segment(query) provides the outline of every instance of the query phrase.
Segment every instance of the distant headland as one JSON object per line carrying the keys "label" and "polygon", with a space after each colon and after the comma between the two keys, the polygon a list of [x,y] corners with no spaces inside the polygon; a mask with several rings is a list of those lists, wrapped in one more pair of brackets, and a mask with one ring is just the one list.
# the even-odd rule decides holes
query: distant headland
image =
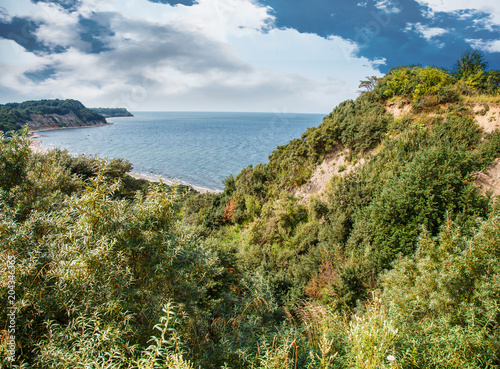
{"label": "distant headland", "polygon": [[22,128],[27,124],[31,131],[38,130],[82,127],[97,126],[108,124],[105,118],[114,117],[131,116],[133,115],[124,108],[100,108],[90,109],[85,107],[80,101],[69,99],[63,100],[56,99],[52,100],[39,100],[27,101],[20,103],[9,103],[0,105],[0,132],[16,131]]}
{"label": "distant headland", "polygon": [[92,110],[100,114],[106,118],[117,117],[133,117],[133,113],[132,115],[126,108],[89,108]]}

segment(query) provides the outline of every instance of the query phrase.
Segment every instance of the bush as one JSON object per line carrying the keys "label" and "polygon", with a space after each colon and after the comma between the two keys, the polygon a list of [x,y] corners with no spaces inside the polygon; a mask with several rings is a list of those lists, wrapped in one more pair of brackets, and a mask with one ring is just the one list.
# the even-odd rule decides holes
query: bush
{"label": "bush", "polygon": [[418,249],[415,255],[400,259],[396,262],[393,270],[383,277],[383,300],[390,311],[388,316],[405,323],[397,325],[400,331],[395,346],[401,366],[408,366],[445,368],[482,367],[494,367],[500,363],[500,348],[499,331],[500,310],[497,302],[500,297],[499,281],[500,275],[499,264],[500,248],[498,208],[484,221],[480,222],[471,238],[466,237],[455,223],[449,220],[444,224],[438,238],[432,238],[429,233],[424,233],[420,239]]}
{"label": "bush", "polygon": [[[23,351],[18,353],[18,363],[50,362],[63,367],[72,367],[79,360],[90,363],[116,362],[121,359],[138,360],[142,351],[148,348],[147,343],[155,324],[162,316],[160,307],[172,298],[186,313],[194,314],[207,296],[212,280],[221,272],[217,255],[208,249],[204,243],[192,240],[178,225],[182,196],[176,189],[152,184],[146,198],[138,193],[133,199],[120,199],[113,195],[120,189],[120,179],[108,177],[106,173],[110,167],[105,162],[96,159],[97,171],[83,186],[81,181],[69,175],[68,170],[61,166],[53,153],[35,157],[28,148],[26,137],[16,137],[2,146],[0,161],[7,164],[14,159],[20,170],[14,184],[9,175],[10,166],[1,168],[0,227],[2,268],[1,275],[4,283],[7,256],[16,256],[16,338]],[[0,296],[2,316],[7,316],[8,300],[7,289],[2,289]],[[67,351],[70,343],[91,348],[82,358],[79,353]],[[118,166],[110,169],[121,171],[121,161]],[[85,333],[77,339],[76,332]],[[95,332],[102,332],[96,340]],[[2,340],[2,350],[6,341]]]}

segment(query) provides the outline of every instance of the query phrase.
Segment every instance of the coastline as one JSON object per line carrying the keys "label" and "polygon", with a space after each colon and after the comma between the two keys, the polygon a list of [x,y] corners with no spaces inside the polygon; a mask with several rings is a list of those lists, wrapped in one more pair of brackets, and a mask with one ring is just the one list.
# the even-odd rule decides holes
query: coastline
{"label": "coastline", "polygon": [[36,153],[42,154],[46,154],[49,150],[48,149],[43,147],[42,145],[42,141],[40,140],[36,140],[36,138],[44,137],[40,135],[35,131],[31,131],[30,129],[28,138],[31,140],[30,146],[29,146],[32,151]]}
{"label": "coastline", "polygon": [[[115,124],[112,122],[103,122],[105,123],[100,123],[92,125],[77,126],[59,127],[51,127],[35,129],[31,129],[29,130],[29,134],[46,131],[61,130],[70,129],[89,128],[106,126]],[[42,136],[37,136],[40,137]]]}
{"label": "coastline", "polygon": [[196,191],[200,193],[215,193],[213,194],[221,193],[221,191],[201,187],[190,184],[183,183],[173,180],[167,180],[163,178],[160,176],[148,175],[140,173],[134,172],[133,172],[126,173],[136,179],[142,179],[146,180],[150,182],[156,182],[154,183],[160,182],[160,180],[167,185],[180,184],[191,187]]}
{"label": "coastline", "polygon": [[[32,151],[39,154],[45,154],[49,152],[49,150],[42,146],[42,140],[38,139],[44,137],[38,133],[45,131],[64,129],[79,128],[86,128],[109,125],[114,123],[108,123],[104,124],[98,125],[79,127],[65,127],[44,129],[34,130],[30,130],[28,138],[31,140],[30,146],[29,146]],[[160,177],[162,182],[168,185],[172,185],[179,182],[164,179],[159,176],[147,175],[140,173],[130,172],[125,174],[127,174],[136,179],[142,179],[146,180],[150,182],[160,182]],[[221,191],[201,187],[190,184],[185,184],[181,183],[181,184],[192,187],[196,191],[200,193],[220,193]]]}

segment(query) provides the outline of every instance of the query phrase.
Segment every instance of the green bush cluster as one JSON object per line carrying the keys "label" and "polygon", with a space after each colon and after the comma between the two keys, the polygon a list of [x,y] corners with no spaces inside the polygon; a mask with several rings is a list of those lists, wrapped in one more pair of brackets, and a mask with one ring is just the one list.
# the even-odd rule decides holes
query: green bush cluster
{"label": "green bush cluster", "polygon": [[388,74],[384,81],[380,81],[374,89],[380,94],[387,98],[399,97],[410,101],[417,110],[428,109],[440,104],[458,102],[462,95],[472,95],[484,93],[491,94],[497,94],[500,84],[500,71],[494,70],[487,70],[487,64],[481,53],[476,50],[471,52],[466,52],[454,66],[451,71],[435,67],[410,66],[393,68]]}
{"label": "green bush cluster", "polygon": [[[279,148],[271,155],[269,163],[247,168],[233,179],[217,203],[219,217],[230,207],[232,218],[204,231],[219,242],[235,248],[235,262],[243,276],[258,273],[266,280],[273,296],[284,309],[328,308],[328,317],[346,313],[331,330],[323,328],[324,339],[322,349],[314,345],[309,331],[299,350],[318,361],[296,361],[317,367],[482,367],[498,365],[499,357],[495,340],[490,340],[493,331],[484,332],[484,322],[475,326],[470,322],[461,321],[432,330],[437,319],[446,319],[440,310],[428,320],[411,322],[384,298],[384,291],[393,287],[380,281],[385,272],[399,266],[393,262],[418,255],[423,237],[438,240],[450,223],[459,229],[463,240],[473,239],[480,230],[480,219],[491,219],[495,213],[491,211],[492,200],[478,192],[474,185],[475,173],[483,170],[500,156],[500,134],[498,130],[486,135],[476,123],[473,112],[461,99],[460,81],[455,73],[435,68],[408,67],[396,69],[380,80],[372,91],[363,93],[357,100],[342,103],[316,128],[310,128],[302,136]],[[333,179],[322,196],[305,203],[292,195],[305,182],[327,153],[350,153],[350,167],[360,156],[367,162],[347,175],[345,164],[341,175]],[[398,91],[393,95],[413,101],[414,113],[394,119],[386,113],[387,89]],[[303,320],[294,327],[293,340],[283,333],[283,342],[301,342],[307,325]],[[467,347],[467,326],[478,330],[473,347]],[[275,343],[273,352],[285,361],[280,343]],[[424,339],[428,332],[436,343],[435,349]],[[475,89],[479,93],[495,93],[495,90]],[[215,214],[210,208],[199,207],[200,211]],[[389,355],[396,357],[396,363],[386,359]],[[204,195],[205,204],[210,201],[211,195]],[[325,337],[337,337],[335,343]],[[296,323],[297,315],[292,314],[291,319]]]}
{"label": "green bush cluster", "polygon": [[499,330],[500,308],[498,304],[500,294],[498,261],[500,248],[498,203],[485,220],[479,221],[471,235],[450,219],[446,220],[437,236],[433,237],[425,230],[418,241],[418,248],[415,254],[395,261],[393,270],[385,274],[382,280],[383,293],[382,300],[386,307],[385,318],[395,322],[398,333],[392,342],[394,353],[398,356],[401,367],[418,367],[457,368],[461,367],[482,368],[495,367],[500,364],[500,339]]}
{"label": "green bush cluster", "polygon": [[[179,223],[180,210],[185,191],[161,185],[150,185],[146,196],[139,191],[131,198],[122,195],[122,177],[130,165],[120,160],[111,161],[75,159],[62,152],[53,152],[40,156],[31,154],[25,131],[23,136],[16,135],[6,143],[1,143],[0,166],[0,227],[2,267],[1,316],[3,322],[8,312],[7,291],[3,283],[7,277],[7,257],[15,257],[15,335],[17,347],[17,363],[25,363],[35,367],[145,367],[157,365],[150,352],[182,362],[178,355],[181,349],[172,342],[176,339],[172,314],[178,314],[178,326],[183,320],[182,313],[195,311],[209,293],[210,283],[204,283],[221,273],[217,255],[185,233]],[[1,339],[2,365],[8,365],[7,340]],[[162,332],[154,342],[149,342],[158,324]],[[168,320],[168,329],[162,326]]]}
{"label": "green bush cluster", "polygon": [[387,82],[388,89],[383,92],[387,97],[398,96],[409,98],[416,101],[427,95],[437,95],[439,91],[448,86],[452,85],[452,76],[441,69],[430,67],[423,68],[418,66],[413,67],[403,67],[397,68],[391,71],[391,77]]}

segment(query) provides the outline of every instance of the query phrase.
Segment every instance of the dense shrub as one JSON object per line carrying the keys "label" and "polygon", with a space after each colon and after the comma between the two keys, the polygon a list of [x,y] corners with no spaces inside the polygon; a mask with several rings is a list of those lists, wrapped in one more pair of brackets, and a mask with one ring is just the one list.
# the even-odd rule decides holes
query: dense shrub
{"label": "dense shrub", "polygon": [[414,255],[400,259],[395,264],[393,270],[383,277],[383,300],[388,309],[386,318],[398,322],[399,335],[394,341],[394,351],[401,366],[448,368],[479,367],[497,367],[500,363],[500,351],[499,328],[500,310],[497,302],[500,297],[498,259],[500,255],[499,220],[500,220],[497,207],[486,220],[479,223],[472,237],[465,237],[457,224],[449,220],[444,224],[437,238],[433,238],[427,231],[420,238],[417,251]]}

